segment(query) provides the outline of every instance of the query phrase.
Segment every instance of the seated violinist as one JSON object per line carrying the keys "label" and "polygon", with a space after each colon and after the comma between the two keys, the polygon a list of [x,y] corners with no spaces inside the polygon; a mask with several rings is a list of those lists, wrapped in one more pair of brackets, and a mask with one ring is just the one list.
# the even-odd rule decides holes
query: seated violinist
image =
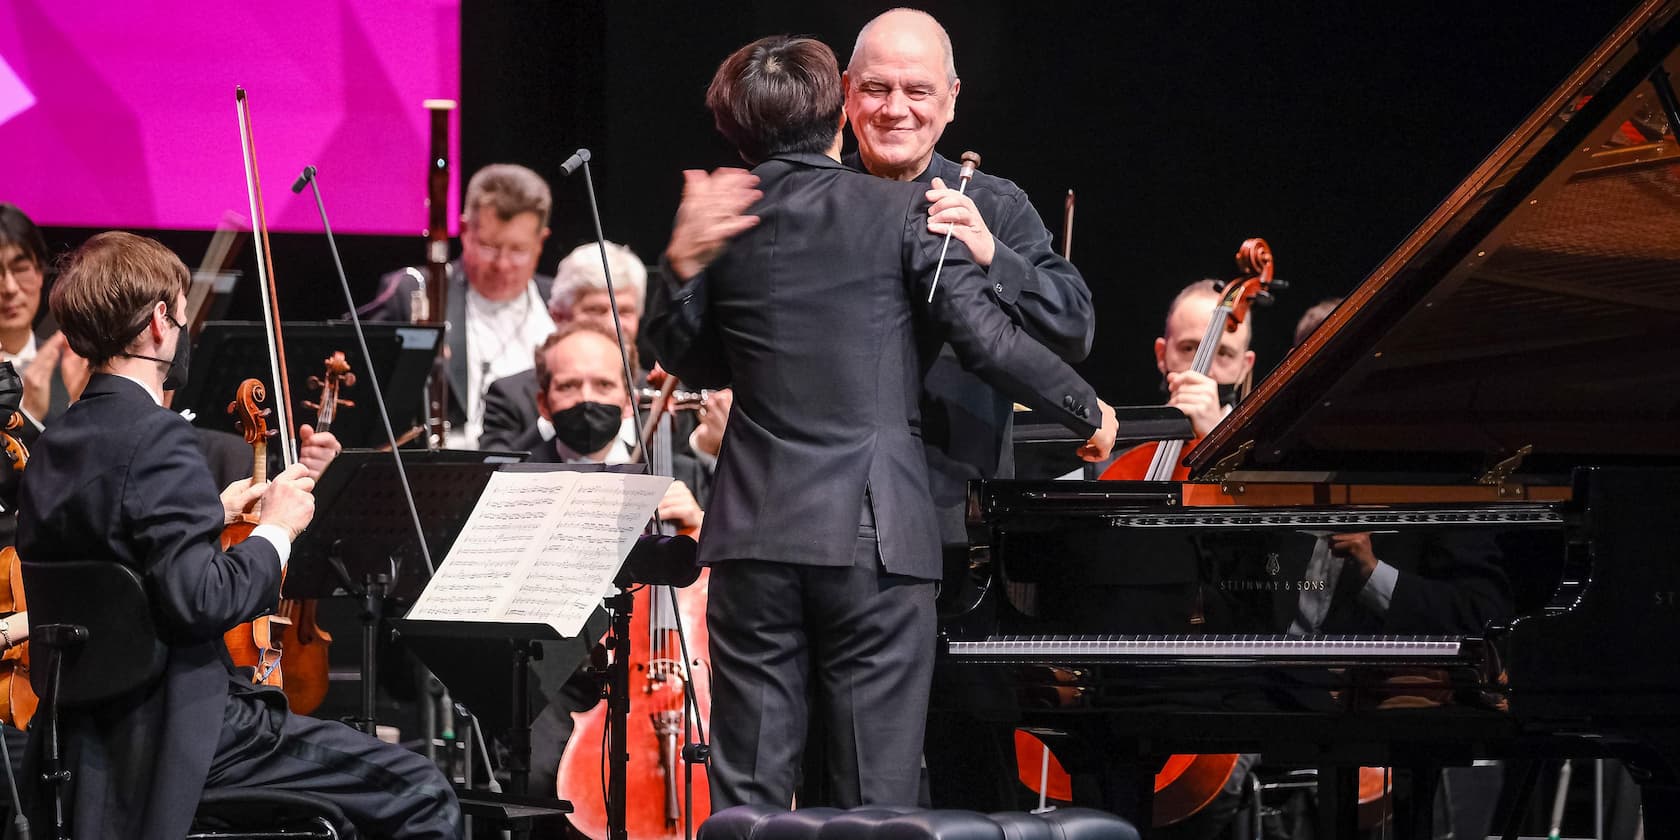
{"label": "seated violinist", "polygon": [[19,491],[18,551],[26,563],[96,560],[127,565],[145,580],[166,652],[164,676],[119,705],[65,713],[60,727],[73,743],[74,789],[67,792],[74,832],[101,837],[183,837],[204,789],[250,785],[296,791],[333,802],[366,833],[396,838],[459,837],[459,807],[447,780],[423,757],[342,726],[289,713],[279,690],[256,686],[230,666],[221,634],[273,607],[293,541],[314,516],[313,482],[298,465],[275,476],[262,492],[262,519],[245,541],[224,550],[219,541],[230,509],[218,495],[190,425],[162,405],[164,381],[185,337],[186,266],[156,241],[120,232],[96,235],[71,256],[49,299],[71,348],[90,361],[94,372],[81,398],[41,435]]}

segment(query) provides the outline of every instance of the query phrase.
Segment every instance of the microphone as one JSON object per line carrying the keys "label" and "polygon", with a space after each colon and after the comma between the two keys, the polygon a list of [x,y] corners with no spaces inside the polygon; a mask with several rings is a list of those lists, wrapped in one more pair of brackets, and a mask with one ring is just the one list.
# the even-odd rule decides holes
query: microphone
{"label": "microphone", "polygon": [[[959,174],[959,195],[964,194],[967,186],[975,173],[981,159],[978,153],[971,151],[966,151],[961,155],[962,164]],[[935,293],[954,229],[954,225],[948,225],[934,277],[931,284],[927,302],[931,303]]]}
{"label": "microphone", "polygon": [[301,173],[292,185],[291,190],[294,194],[300,194],[307,185],[312,182],[317,173],[316,166],[310,165],[304,168]]}
{"label": "microphone", "polygon": [[586,148],[580,148],[564,162],[561,165],[561,170],[564,176],[569,176],[591,159],[591,152]]}
{"label": "microphone", "polygon": [[[591,154],[587,148],[580,148],[561,165],[562,174],[568,176],[579,169],[583,170],[588,200],[600,255],[614,329],[620,350],[626,394],[637,393],[636,380],[630,364],[625,335],[622,327],[603,229],[589,165]],[[631,400],[633,425],[638,430],[643,427],[639,400]]]}

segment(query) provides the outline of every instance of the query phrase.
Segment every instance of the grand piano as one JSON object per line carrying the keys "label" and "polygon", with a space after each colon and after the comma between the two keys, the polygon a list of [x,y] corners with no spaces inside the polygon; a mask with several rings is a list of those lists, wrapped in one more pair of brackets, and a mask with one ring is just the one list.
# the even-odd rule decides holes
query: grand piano
{"label": "grand piano", "polygon": [[[1537,762],[1573,755],[1621,758],[1642,786],[1646,837],[1680,837],[1680,362],[1680,104],[1669,76],[1680,73],[1680,0],[1649,0],[1627,17],[1348,298],[1188,456],[1189,483],[976,481],[968,505],[976,550],[943,631],[939,704],[971,707],[1040,735],[1069,769],[1095,779],[1101,802],[1115,807],[1138,789],[1136,769],[1171,753],[1260,752],[1269,760],[1320,767],[1322,837],[1350,836],[1354,767],[1394,766],[1413,805],[1397,819],[1400,836],[1426,837],[1435,770],[1493,756],[1517,767],[1500,803],[1507,813],[1533,783]],[[1367,532],[1411,542],[1388,614],[1346,633],[1304,633],[1292,623],[1312,592],[1351,596],[1307,567],[1315,533]],[[1429,588],[1438,595],[1400,619],[1393,607]],[[1148,823],[1148,787],[1126,807]]]}

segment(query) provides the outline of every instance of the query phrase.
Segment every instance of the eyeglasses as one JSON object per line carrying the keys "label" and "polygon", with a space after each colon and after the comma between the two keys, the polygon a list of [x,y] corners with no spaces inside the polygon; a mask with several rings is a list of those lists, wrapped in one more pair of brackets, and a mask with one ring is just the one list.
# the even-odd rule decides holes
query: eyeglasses
{"label": "eyeglasses", "polygon": [[510,264],[516,267],[524,267],[533,263],[539,252],[526,246],[504,245],[494,245],[478,242],[476,234],[469,225],[465,233],[474,241],[472,247],[476,247],[478,255],[483,262],[491,263],[505,257]]}
{"label": "eyeglasses", "polygon": [[43,276],[36,262],[31,258],[24,256],[20,256],[8,264],[0,265],[0,278],[11,277],[22,288],[28,289],[39,288],[43,280]]}

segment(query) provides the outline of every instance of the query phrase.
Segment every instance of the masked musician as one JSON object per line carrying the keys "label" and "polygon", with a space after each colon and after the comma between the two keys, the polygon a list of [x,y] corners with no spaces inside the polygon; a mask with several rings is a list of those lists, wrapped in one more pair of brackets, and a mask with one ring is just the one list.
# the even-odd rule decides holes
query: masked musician
{"label": "masked musician", "polygon": [[[495,164],[479,170],[469,181],[462,218],[462,256],[449,265],[446,320],[452,327],[447,331],[451,429],[446,444],[460,449],[477,447],[482,430],[485,392],[496,380],[531,368],[531,351],[554,329],[546,308],[552,278],[535,272],[547,236],[552,199],[548,184],[531,169],[511,164]],[[407,322],[414,320],[413,301],[423,286],[424,270],[413,268],[385,275],[375,298],[357,311],[368,320]]]}
{"label": "masked musician", "polygon": [[[711,792],[714,809],[749,802],[788,806],[806,738],[809,688],[826,718],[828,777],[836,804],[913,804],[917,798],[922,735],[934,647],[933,590],[940,571],[937,524],[916,429],[918,382],[939,341],[948,340],[964,362],[1090,439],[1091,456],[1112,444],[1113,413],[1064,363],[1024,334],[988,297],[990,285],[961,242],[953,242],[932,303],[927,303],[942,238],[927,231],[925,189],[858,174],[839,163],[842,87],[833,52],[813,40],[772,37],[742,47],[720,65],[706,96],[716,124],[756,171],[686,172],[683,202],[666,253],[673,304],[645,325],[666,366],[691,386],[734,386],[735,393],[700,554],[712,573],[707,616],[715,676]],[[928,331],[918,336],[911,325],[924,319]]]}
{"label": "masked musician", "polygon": [[[554,328],[563,329],[573,322],[590,323],[614,334],[612,306],[616,304],[625,340],[632,347],[636,346],[646,286],[647,267],[628,246],[607,242],[606,250],[617,300],[609,296],[600,247],[593,242],[578,246],[560,261],[547,301]],[[511,448],[533,429],[539,429],[542,442],[552,439],[553,429],[535,407],[538,387],[536,370],[532,369],[498,379],[486,393],[480,448],[490,449]]]}
{"label": "masked musician", "polygon": [[336,724],[290,714],[280,691],[257,687],[230,666],[221,633],[274,605],[292,542],[313,517],[312,482],[301,465],[284,471],[262,488],[263,518],[249,538],[224,552],[218,538],[234,511],[219,498],[191,428],[182,417],[162,407],[163,381],[182,340],[189,273],[180,260],[153,240],[121,232],[95,235],[71,256],[50,297],[51,306],[73,350],[90,360],[94,373],[82,395],[39,439],[21,487],[18,546],[25,563],[92,559],[128,565],[144,579],[167,651],[164,676],[139,696],[63,715],[62,727],[76,745],[73,821],[79,833],[109,837],[178,837],[184,835],[204,788],[252,786],[302,791],[331,801],[368,832],[393,837],[458,837],[459,808],[446,779],[424,758]]}

